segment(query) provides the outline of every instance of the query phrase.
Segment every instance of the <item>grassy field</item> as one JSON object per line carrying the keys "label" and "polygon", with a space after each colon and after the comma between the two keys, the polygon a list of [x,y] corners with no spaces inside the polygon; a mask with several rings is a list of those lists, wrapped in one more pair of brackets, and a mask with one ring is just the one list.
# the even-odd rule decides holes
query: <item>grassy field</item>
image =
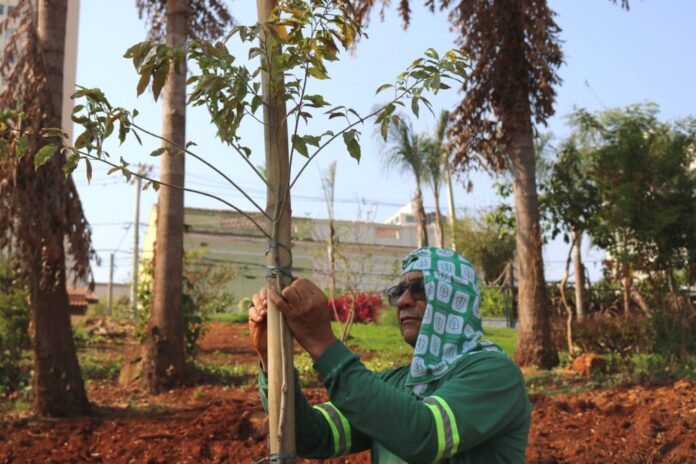
{"label": "grassy field", "polygon": [[[355,324],[352,329],[350,336],[347,342],[348,346],[359,351],[368,351],[378,353],[380,357],[390,360],[399,360],[403,358],[410,359],[411,348],[403,342],[399,327],[367,324]],[[508,328],[485,328],[485,338],[492,341],[502,348],[512,358],[517,342],[517,330]],[[340,325],[334,323],[334,333],[340,333]]]}

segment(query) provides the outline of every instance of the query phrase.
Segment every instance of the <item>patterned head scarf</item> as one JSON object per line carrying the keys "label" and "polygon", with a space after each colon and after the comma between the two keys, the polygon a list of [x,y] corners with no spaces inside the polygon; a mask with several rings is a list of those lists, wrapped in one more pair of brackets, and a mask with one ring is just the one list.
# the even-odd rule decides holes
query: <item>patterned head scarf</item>
{"label": "patterned head scarf", "polygon": [[503,351],[490,341],[482,340],[483,334],[480,312],[480,295],[479,284],[475,270],[469,262],[453,250],[430,247],[422,247],[408,254],[402,261],[402,275],[412,271],[422,271],[426,296],[426,307],[419,334],[416,342],[406,385],[412,387],[416,393],[422,392],[429,383],[442,377],[464,356],[482,351]]}

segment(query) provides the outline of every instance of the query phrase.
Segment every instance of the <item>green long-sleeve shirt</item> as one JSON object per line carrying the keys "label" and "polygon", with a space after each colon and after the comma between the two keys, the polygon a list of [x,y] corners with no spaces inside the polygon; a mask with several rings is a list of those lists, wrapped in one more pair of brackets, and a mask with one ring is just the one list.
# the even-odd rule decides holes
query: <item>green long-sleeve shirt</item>
{"label": "green long-sleeve shirt", "polygon": [[[297,452],[302,457],[320,459],[371,449],[373,463],[384,464],[434,462],[461,463],[524,463],[532,406],[528,399],[523,378],[517,366],[502,353],[485,351],[468,354],[442,378],[430,384],[422,396],[417,396],[404,384],[409,370],[406,366],[376,374],[368,370],[360,361],[358,355],[348,350],[342,342],[336,342],[313,365],[322,376],[331,402],[313,406],[309,404],[298,386],[296,390],[296,422]],[[261,372],[259,384],[262,401],[266,408],[266,376]]]}

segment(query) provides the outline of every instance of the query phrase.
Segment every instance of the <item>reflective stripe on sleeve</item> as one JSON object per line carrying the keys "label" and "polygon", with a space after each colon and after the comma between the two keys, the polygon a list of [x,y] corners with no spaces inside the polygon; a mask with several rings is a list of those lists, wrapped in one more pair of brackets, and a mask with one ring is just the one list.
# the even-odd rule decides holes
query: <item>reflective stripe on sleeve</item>
{"label": "reflective stripe on sleeve", "polygon": [[334,443],[334,456],[345,454],[349,452],[352,447],[350,425],[348,421],[338,408],[329,402],[312,406],[316,409],[320,411],[329,424],[333,435]]}
{"label": "reflective stripe on sleeve", "polygon": [[434,462],[451,457],[458,449],[460,442],[460,438],[457,425],[452,410],[442,398],[435,396],[424,398],[423,402],[429,407],[434,416],[438,441],[438,447],[436,456]]}

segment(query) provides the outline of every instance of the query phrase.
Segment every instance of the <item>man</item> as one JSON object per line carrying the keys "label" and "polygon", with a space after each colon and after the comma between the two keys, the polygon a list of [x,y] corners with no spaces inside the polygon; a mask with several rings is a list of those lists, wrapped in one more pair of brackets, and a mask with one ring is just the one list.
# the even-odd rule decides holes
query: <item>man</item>
{"label": "man", "polygon": [[285,316],[293,335],[314,360],[314,367],[322,376],[331,402],[310,406],[297,385],[296,401],[297,451],[300,456],[321,459],[372,449],[372,463],[435,462],[462,463],[524,463],[531,412],[523,378],[515,364],[494,343],[483,340],[479,308],[480,292],[476,274],[469,262],[452,250],[428,247],[418,249],[404,257],[399,285],[388,290],[389,303],[397,307],[402,336],[414,349],[410,365],[378,373],[371,372],[361,363],[358,355],[350,351],[332,333],[327,299],[321,290],[308,280],[298,279],[280,293],[263,289],[253,297],[254,306],[250,311],[250,326],[253,343],[261,357],[262,369],[259,380],[262,402],[266,405],[266,365],[265,331],[267,298],[271,300]]}

